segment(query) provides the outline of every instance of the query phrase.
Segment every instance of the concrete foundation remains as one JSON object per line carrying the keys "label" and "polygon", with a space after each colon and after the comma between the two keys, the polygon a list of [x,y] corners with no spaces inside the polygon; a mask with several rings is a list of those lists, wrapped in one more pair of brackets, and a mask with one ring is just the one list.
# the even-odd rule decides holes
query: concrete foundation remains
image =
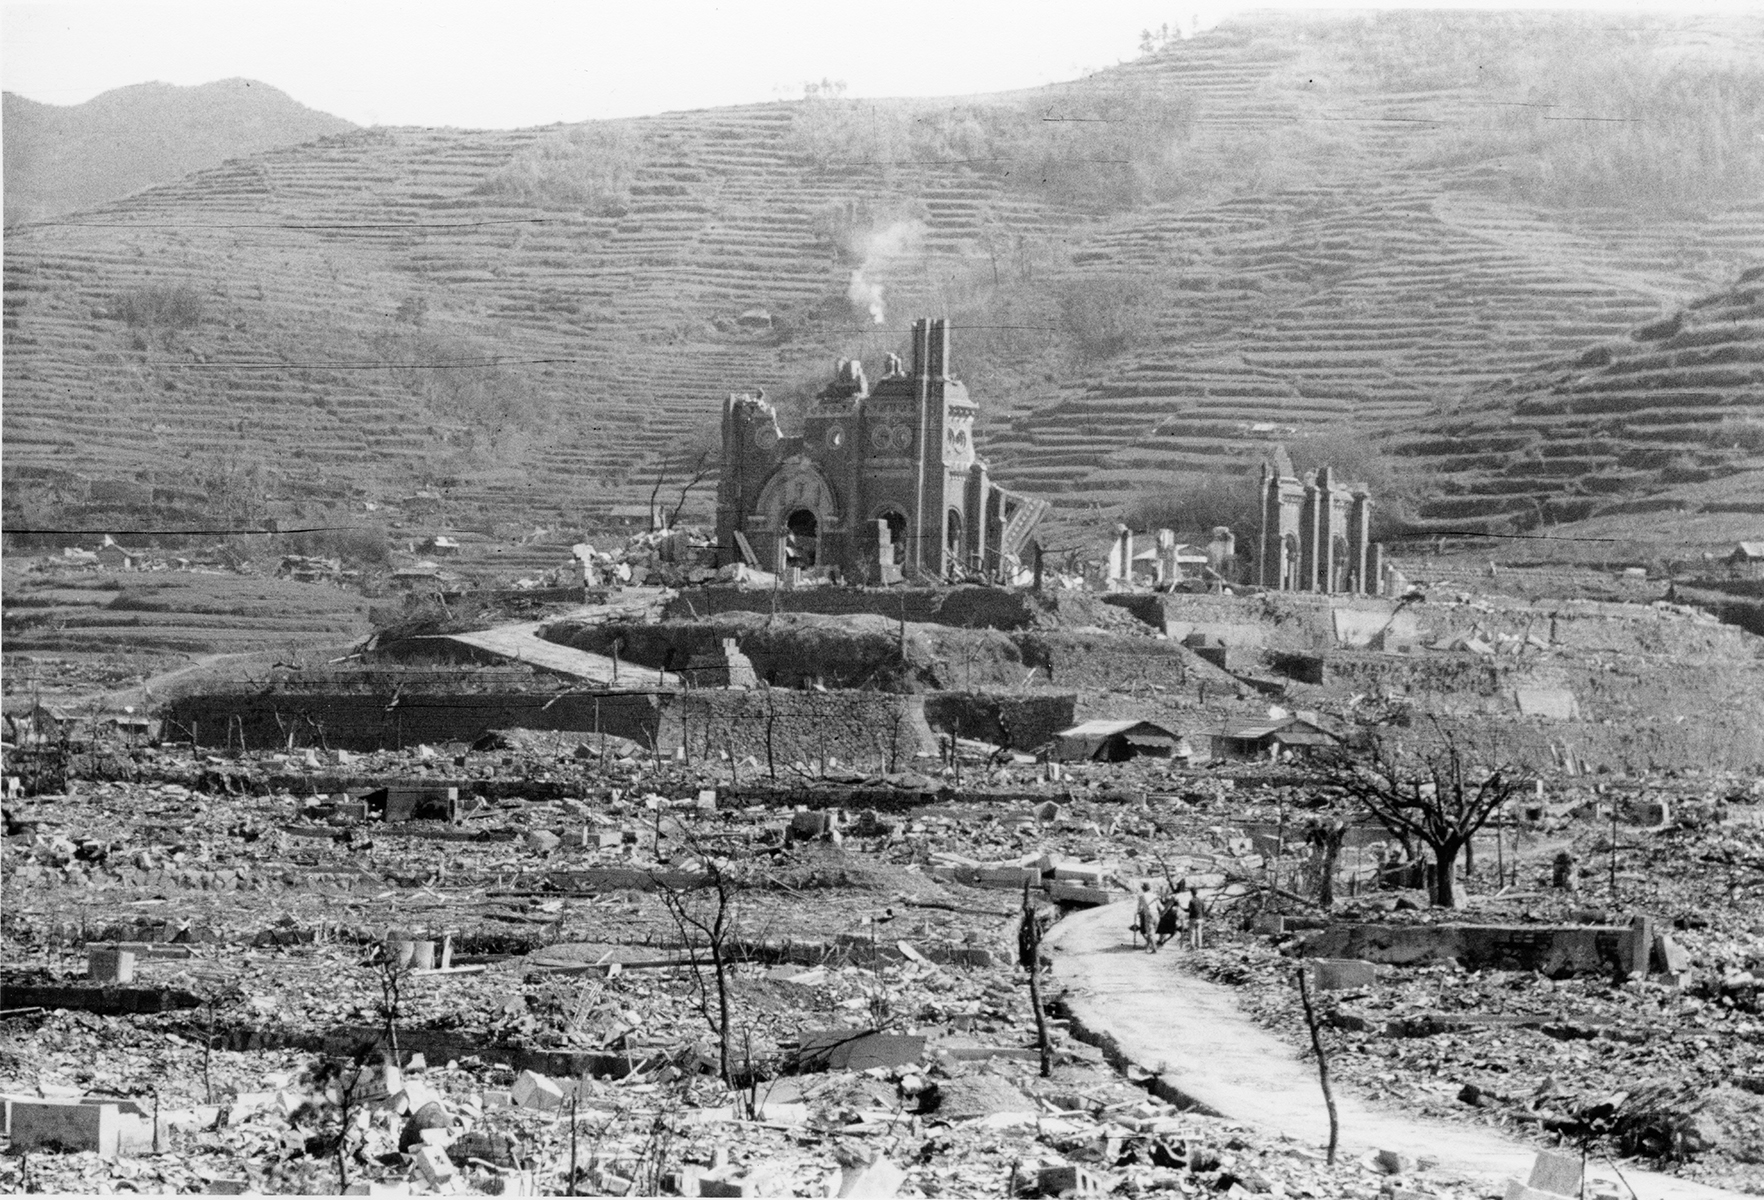
{"label": "concrete foundation remains", "polygon": [[[1296,952],[1304,957],[1329,960],[1358,959],[1370,963],[1409,965],[1453,959],[1467,969],[1536,970],[1554,979],[1581,974],[1644,975],[1653,949],[1651,926],[1643,933],[1638,927],[1556,926],[1340,924],[1311,935],[1298,944]],[[1637,953],[1638,942],[1646,947]]]}

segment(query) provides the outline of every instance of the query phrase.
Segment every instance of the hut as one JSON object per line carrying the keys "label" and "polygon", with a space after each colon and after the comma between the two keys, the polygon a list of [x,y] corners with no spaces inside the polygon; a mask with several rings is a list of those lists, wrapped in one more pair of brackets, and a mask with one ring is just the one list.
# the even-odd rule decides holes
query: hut
{"label": "hut", "polygon": [[1091,720],[1061,731],[1055,735],[1052,756],[1057,761],[1096,761],[1117,762],[1143,756],[1167,758],[1178,757],[1186,748],[1180,735],[1150,721],[1129,720]]}
{"label": "hut", "polygon": [[1211,736],[1211,753],[1214,760],[1240,760],[1273,759],[1285,756],[1305,757],[1341,745],[1342,739],[1319,723],[1300,716],[1285,716],[1230,722]]}

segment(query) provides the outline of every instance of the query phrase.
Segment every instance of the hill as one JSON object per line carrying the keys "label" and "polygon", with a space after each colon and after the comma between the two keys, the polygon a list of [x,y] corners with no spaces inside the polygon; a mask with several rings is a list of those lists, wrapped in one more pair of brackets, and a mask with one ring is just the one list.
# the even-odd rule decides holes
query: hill
{"label": "hill", "polygon": [[350,122],[307,108],[275,88],[254,80],[229,79],[192,87],[149,83],[114,89],[76,106],[45,105],[8,92],[3,99],[6,225],[41,220],[102,204],[235,158],[353,130]]}
{"label": "hill", "polygon": [[1745,514],[1754,529],[1764,515],[1764,266],[1743,273],[1732,287],[1699,298],[1673,313],[1527,374],[1511,386],[1442,416],[1430,432],[1396,444],[1398,450],[1421,458],[1439,485],[1420,510],[1419,527],[1529,529],[1637,514]]}
{"label": "hill", "polygon": [[789,403],[819,383],[837,354],[879,359],[920,311],[951,315],[957,368],[983,405],[982,445],[1003,483],[1050,496],[1067,526],[1106,520],[1126,501],[1201,472],[1240,471],[1278,438],[1332,428],[1413,441],[1447,420],[1511,401],[1513,381],[1718,291],[1764,257],[1764,25],[1729,19],[1398,13],[1359,17],[1244,19],[1077,81],[1020,93],[928,101],[804,100],[531,131],[368,129],[226,163],[90,212],[79,224],[14,230],[6,262],[6,486],[10,513],[103,517],[92,482],[137,484],[152,514],[354,514],[375,503],[432,525],[583,525],[610,520],[714,440],[716,415],[728,391],[759,386]]}

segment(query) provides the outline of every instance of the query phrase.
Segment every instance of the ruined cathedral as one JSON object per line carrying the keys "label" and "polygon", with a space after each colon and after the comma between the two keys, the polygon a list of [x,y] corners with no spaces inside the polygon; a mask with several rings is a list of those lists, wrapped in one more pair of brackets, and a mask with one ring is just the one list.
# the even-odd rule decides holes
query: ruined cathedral
{"label": "ruined cathedral", "polygon": [[973,427],[977,408],[963,384],[950,375],[950,333],[947,319],[921,319],[913,323],[910,363],[888,354],[882,376],[872,383],[857,360],[843,360],[807,411],[800,436],[784,436],[773,407],[761,395],[733,394],[725,406],[716,529],[720,561],[853,583],[888,583],[910,578],[1013,580],[1030,537],[1049,505],[994,485],[974,446]]}
{"label": "ruined cathedral", "polygon": [[1271,461],[1263,462],[1260,485],[1260,586],[1279,590],[1330,593],[1377,593],[1381,592],[1382,547],[1369,542],[1371,499],[1366,484],[1337,481],[1328,465],[1299,479],[1284,446],[1276,446]]}

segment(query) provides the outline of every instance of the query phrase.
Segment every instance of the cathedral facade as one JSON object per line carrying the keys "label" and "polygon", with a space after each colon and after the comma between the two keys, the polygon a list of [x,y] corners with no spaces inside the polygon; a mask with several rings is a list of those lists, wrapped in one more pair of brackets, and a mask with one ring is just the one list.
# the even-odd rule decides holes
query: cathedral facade
{"label": "cathedral facade", "polygon": [[1377,594],[1380,590],[1382,550],[1369,541],[1371,498],[1365,484],[1339,482],[1328,465],[1299,479],[1284,446],[1276,446],[1271,460],[1263,462],[1260,484],[1261,513],[1259,557],[1261,587],[1290,591]]}
{"label": "cathedral facade", "polygon": [[762,396],[732,395],[724,408],[716,529],[719,559],[786,574],[793,569],[850,583],[890,583],[905,579],[1013,579],[1031,534],[1049,506],[997,487],[973,445],[976,407],[963,384],[950,374],[950,333],[947,319],[919,319],[912,326],[910,363],[888,354],[882,376],[872,383],[857,360],[840,360],[833,379],[812,401],[799,436],[783,436],[774,408]]}

